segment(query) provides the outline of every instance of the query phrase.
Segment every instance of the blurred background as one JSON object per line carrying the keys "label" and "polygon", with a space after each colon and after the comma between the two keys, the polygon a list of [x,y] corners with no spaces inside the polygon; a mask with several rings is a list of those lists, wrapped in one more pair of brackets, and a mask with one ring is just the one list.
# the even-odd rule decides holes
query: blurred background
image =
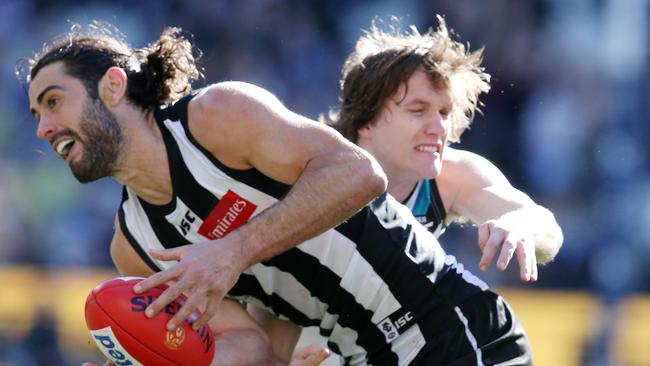
{"label": "blurred background", "polygon": [[[541,268],[538,283],[520,284],[515,264],[503,274],[493,269],[479,275],[511,302],[531,337],[537,365],[650,365],[650,153],[648,116],[650,112],[649,7],[648,0],[341,0],[319,1],[297,0],[186,0],[94,1],[0,0],[0,182],[0,365],[70,365],[101,358],[91,343],[83,321],[83,303],[91,287],[114,274],[108,254],[114,216],[120,199],[120,186],[109,178],[90,185],[78,185],[63,162],[35,137],[35,123],[29,112],[25,86],[18,82],[13,72],[17,58],[31,56],[46,41],[69,30],[71,22],[85,23],[93,19],[108,20],[124,32],[133,46],[141,47],[157,38],[165,26],[180,26],[194,35],[197,46],[204,51],[203,64],[208,81],[241,80],[259,84],[277,95],[289,108],[313,118],[337,105],[341,65],[357,39],[375,17],[399,16],[405,25],[416,24],[421,31],[436,24],[434,14],[445,14],[448,26],[474,49],[485,45],[485,67],[492,76],[492,91],[481,99],[486,104],[458,147],[480,153],[495,163],[516,186],[553,211],[564,231],[565,243],[555,262]],[[475,227],[453,227],[441,239],[444,246],[476,274],[479,254]]]}

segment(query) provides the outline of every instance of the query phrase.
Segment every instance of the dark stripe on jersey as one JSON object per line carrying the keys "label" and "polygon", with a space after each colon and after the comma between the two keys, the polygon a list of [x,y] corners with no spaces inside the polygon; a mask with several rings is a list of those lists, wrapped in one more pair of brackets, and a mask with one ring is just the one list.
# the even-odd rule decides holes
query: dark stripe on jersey
{"label": "dark stripe on jersey", "polygon": [[393,365],[397,363],[397,357],[386,343],[384,335],[372,321],[373,312],[366,309],[356,301],[355,297],[340,286],[341,278],[327,267],[321,265],[317,258],[305,253],[298,249],[294,248],[283,253],[269,260],[265,264],[271,265],[283,271],[292,273],[295,277],[305,288],[309,290],[311,295],[317,298],[322,302],[328,304],[328,312],[339,315],[337,323],[344,327],[354,329],[359,334],[356,343],[368,352],[368,359],[371,364],[381,365],[382,364]]}
{"label": "dark stripe on jersey", "polygon": [[128,194],[126,191],[126,187],[123,187],[123,194],[122,202],[118,211],[118,217],[120,225],[121,230],[123,234],[129,243],[140,257],[152,270],[156,272],[160,271],[160,268],[154,264],[135,239],[131,234],[126,224],[125,215],[123,207],[124,202],[128,199]]}
{"label": "dark stripe on jersey", "polygon": [[165,116],[175,121],[180,121],[190,142],[206,156],[215,166],[235,179],[259,190],[275,198],[280,199],[290,190],[291,186],[272,179],[263,174],[256,169],[247,169],[243,170],[230,168],[221,162],[209,151],[202,146],[194,137],[188,125],[188,107],[190,100],[196,95],[194,93],[183,98],[173,105],[163,110],[158,111],[156,120],[160,116],[164,120]]}
{"label": "dark stripe on jersey", "polygon": [[311,319],[280,297],[275,294],[267,294],[254,276],[243,273],[238,280],[234,287],[227,293],[231,296],[237,297],[250,296],[259,300],[267,307],[272,309],[277,315],[281,314],[290,319],[294,323],[300,326],[318,326],[321,321]]}
{"label": "dark stripe on jersey", "polygon": [[433,179],[429,181],[430,188],[431,194],[431,203],[430,208],[431,214],[434,219],[434,223],[430,230],[436,230],[439,225],[445,226],[446,211],[439,192],[436,181]]}
{"label": "dark stripe on jersey", "polygon": [[[403,216],[399,215],[394,205],[386,204],[386,192],[378,197],[366,207],[352,217],[347,221],[339,225],[336,230],[346,237],[360,246],[365,245],[375,249],[374,243],[378,242],[377,239],[371,239],[367,233],[378,231],[388,237],[388,241],[401,252],[407,251],[410,255],[415,256],[418,254],[418,242],[410,223],[406,223]],[[435,270],[433,261],[421,261],[418,265],[423,273],[427,275],[431,273]],[[429,244],[420,244],[420,246],[426,246]],[[379,240],[387,240],[387,238],[383,238]],[[399,252],[398,256],[403,256]],[[425,240],[430,238],[419,239]],[[440,258],[441,261],[445,259]]]}
{"label": "dark stripe on jersey", "polygon": [[[190,244],[190,242],[178,232],[174,226],[169,223],[163,215],[159,215],[154,213],[143,204],[144,211],[147,216],[152,228],[152,229],[158,240],[165,248],[172,248]],[[145,201],[140,200],[141,204]]]}
{"label": "dark stripe on jersey", "polygon": [[[386,283],[390,290],[403,306],[404,311],[410,311],[418,324],[426,340],[439,336],[440,329],[439,325],[452,315],[453,307],[470,296],[482,291],[479,287],[469,284],[458,274],[443,263],[444,258],[418,258],[421,263],[416,263],[407,257],[398,253],[403,237],[412,235],[412,241],[406,244],[412,247],[425,246],[422,240],[434,239],[429,236],[418,237],[409,225],[404,228],[399,224],[389,219],[398,217],[393,212],[395,206],[386,204],[384,194],[370,204],[371,212],[376,213],[368,215],[362,239],[358,245],[359,252],[373,267],[376,272]],[[392,246],[377,246],[372,244],[377,242],[390,243],[394,244],[395,254],[385,251]],[[426,276],[438,270],[436,282],[432,283]],[[395,268],[400,268],[400,276],[395,276]],[[404,232],[400,235],[396,234],[400,229]],[[436,259],[441,262],[435,264]],[[386,231],[385,227],[392,228]]]}
{"label": "dark stripe on jersey", "polygon": [[162,136],[166,147],[169,164],[170,167],[174,167],[170,172],[174,194],[180,198],[188,207],[191,207],[194,213],[205,219],[216,205],[218,204],[219,200],[215,195],[197,182],[187,166],[184,160],[179,147],[175,139],[165,125],[161,125]]}

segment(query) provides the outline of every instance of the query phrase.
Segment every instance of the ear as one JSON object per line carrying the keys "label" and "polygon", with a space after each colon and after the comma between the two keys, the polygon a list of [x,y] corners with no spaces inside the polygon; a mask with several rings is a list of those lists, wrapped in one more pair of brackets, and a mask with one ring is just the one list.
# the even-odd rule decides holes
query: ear
{"label": "ear", "polygon": [[373,127],[370,123],[366,123],[366,124],[358,129],[357,128],[357,133],[360,140],[362,138],[367,140],[372,138]]}
{"label": "ear", "polygon": [[122,101],[126,94],[127,86],[127,75],[123,69],[115,66],[113,66],[106,71],[99,84],[99,96],[106,105],[110,107],[115,107]]}

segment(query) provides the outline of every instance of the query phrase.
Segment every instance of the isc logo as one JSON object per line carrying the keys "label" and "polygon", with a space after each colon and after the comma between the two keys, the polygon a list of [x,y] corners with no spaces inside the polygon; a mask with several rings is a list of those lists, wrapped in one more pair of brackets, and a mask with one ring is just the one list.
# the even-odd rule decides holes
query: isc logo
{"label": "isc logo", "polygon": [[385,318],[376,326],[381,330],[385,337],[386,342],[390,343],[400,334],[402,334],[404,330],[410,327],[413,323],[413,318],[411,312],[407,312],[393,320],[396,315],[399,315],[399,310],[398,312],[391,314],[391,316]]}
{"label": "isc logo", "polygon": [[128,365],[139,366],[143,366],[130,355],[128,353],[117,340],[117,338],[114,334],[109,326],[98,330],[91,330],[90,332],[95,342],[104,355],[114,364],[118,366],[124,366]]}

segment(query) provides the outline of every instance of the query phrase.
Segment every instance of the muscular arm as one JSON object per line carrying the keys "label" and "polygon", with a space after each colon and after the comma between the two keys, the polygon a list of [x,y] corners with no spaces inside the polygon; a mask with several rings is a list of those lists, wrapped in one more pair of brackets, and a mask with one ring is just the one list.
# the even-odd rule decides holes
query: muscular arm
{"label": "muscular arm", "polygon": [[[216,315],[210,320],[209,325],[215,335],[215,343],[216,351],[212,365],[226,366],[231,365],[275,365],[275,359],[269,338],[241,304],[229,299],[225,299]],[[154,273],[140,258],[124,236],[119,226],[118,219],[115,224],[115,233],[111,245],[111,256],[116,267],[122,276],[147,276]]]}
{"label": "muscular arm", "polygon": [[241,273],[251,265],[274,256],[341,223],[386,189],[386,177],[374,159],[330,128],[289,111],[267,91],[246,83],[223,83],[207,89],[193,99],[189,106],[189,122],[192,135],[223,164],[235,169],[256,169],[267,176],[281,182],[293,185],[287,195],[275,204],[223,238],[195,245],[159,252],[151,252],[152,256],[164,261],[180,261],[176,266],[152,276],[135,286],[136,292],[173,280],[177,281],[149,306],[147,316],[154,315],[181,293],[193,287],[194,291],[183,308],[169,321],[168,328],[173,329],[182,321],[188,317],[199,301],[208,299],[206,309],[195,324],[202,325],[215,313],[223,296],[233,287]]}
{"label": "muscular arm", "polygon": [[526,194],[512,186],[501,172],[491,163],[478,155],[463,150],[448,149],[442,172],[437,181],[450,216],[457,216],[465,218],[479,225],[492,220],[501,220],[508,224],[510,228],[524,230],[534,235],[535,252],[538,263],[547,263],[554,258],[562,244],[563,238],[562,232],[553,215],[549,210],[537,204]]}
{"label": "muscular arm", "polygon": [[251,265],[280,253],[340,223],[385,190],[386,181],[381,169],[369,155],[326,126],[296,114],[285,108],[271,93],[250,84],[232,82],[215,85],[197,98],[195,104],[190,107],[193,133],[197,140],[222,161],[233,168],[254,168],[274,179],[294,186],[285,198],[231,234],[241,247],[243,255],[243,269]]}

